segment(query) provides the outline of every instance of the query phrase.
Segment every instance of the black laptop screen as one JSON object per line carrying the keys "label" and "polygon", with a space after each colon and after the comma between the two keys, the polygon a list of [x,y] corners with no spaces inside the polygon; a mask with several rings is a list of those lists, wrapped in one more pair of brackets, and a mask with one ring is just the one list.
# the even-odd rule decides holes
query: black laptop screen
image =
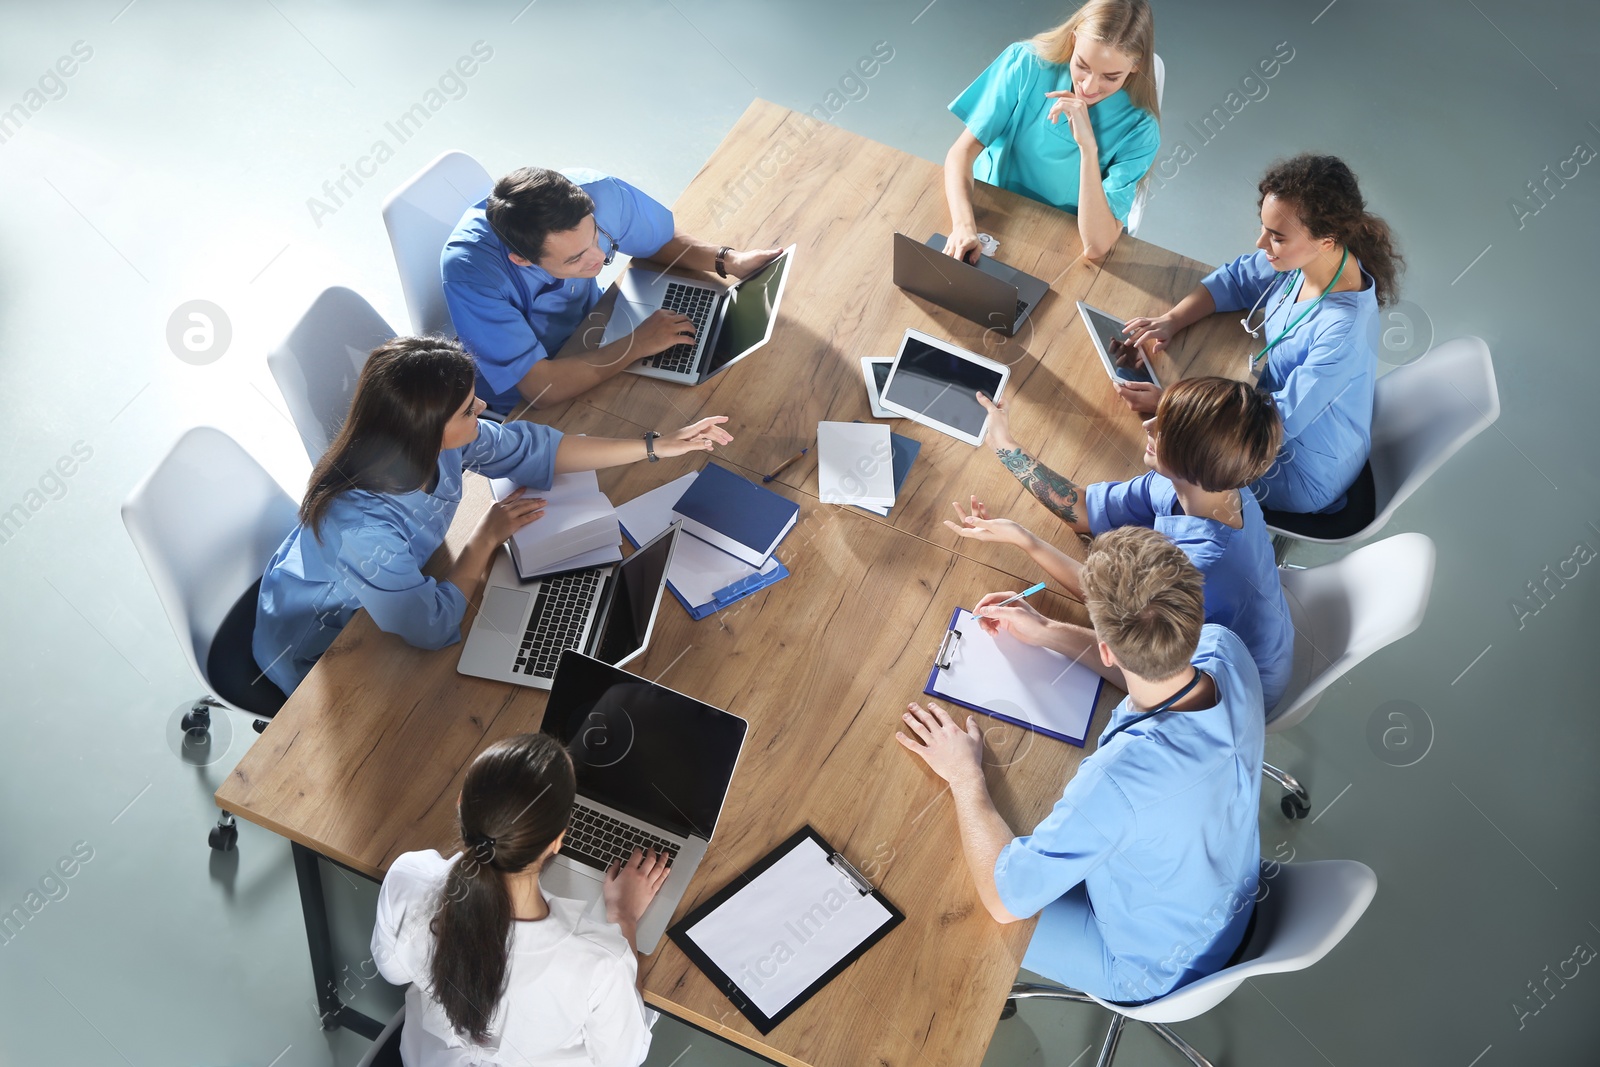
{"label": "black laptop screen", "polygon": [[562,654],[540,730],[567,745],[575,766],[579,794],[684,836],[692,833],[709,840],[721,809],[747,728],[745,720],[569,649]]}
{"label": "black laptop screen", "polygon": [[670,529],[636,551],[617,567],[618,580],[613,602],[609,607],[595,652],[602,661],[614,664],[639,650],[644,643],[658,600],[677,534]]}
{"label": "black laptop screen", "polygon": [[770,332],[785,274],[791,257],[786,252],[749,277],[728,290],[727,305],[708,365],[709,370],[720,369],[766,341]]}

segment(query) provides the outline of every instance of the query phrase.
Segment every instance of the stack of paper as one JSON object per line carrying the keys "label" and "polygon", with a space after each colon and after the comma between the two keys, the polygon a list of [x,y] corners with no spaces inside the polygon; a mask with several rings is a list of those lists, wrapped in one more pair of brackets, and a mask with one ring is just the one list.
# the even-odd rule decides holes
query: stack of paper
{"label": "stack of paper", "polygon": [[[550,490],[527,490],[526,496],[543,498],[547,502],[542,517],[515,532],[508,544],[520,577],[525,580],[544,575],[620,561],[620,526],[616,510],[600,490],[594,471],[557,475]],[[490,487],[496,500],[503,500],[518,487],[508,479],[493,479]]]}
{"label": "stack of paper", "polygon": [[[667,577],[668,587],[694,619],[702,618],[782,578],[790,572],[774,557],[769,557],[759,567],[748,564],[689,533],[686,525],[677,543]],[[674,520],[674,507],[700,475],[692,472],[619,506],[616,511],[625,535],[636,547],[664,531]]]}
{"label": "stack of paper", "polygon": [[895,501],[890,428],[880,424],[823,421],[818,424],[819,499],[823,502],[888,509]]}

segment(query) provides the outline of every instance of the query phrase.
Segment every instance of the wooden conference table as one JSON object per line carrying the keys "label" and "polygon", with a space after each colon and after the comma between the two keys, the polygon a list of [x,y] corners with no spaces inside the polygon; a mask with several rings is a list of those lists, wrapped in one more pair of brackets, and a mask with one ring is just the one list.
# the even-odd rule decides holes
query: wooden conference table
{"label": "wooden conference table", "polygon": [[[803,824],[810,823],[904,910],[907,920],[771,1033],[762,1037],[668,940],[643,963],[645,998],[652,1006],[785,1065],[979,1064],[1032,931],[1031,921],[1002,928],[980,906],[963,862],[944,784],[892,740],[903,706],[919,696],[953,608],[1038,578],[1019,551],[959,539],[938,523],[974,492],[997,514],[1015,517],[1081,558],[1078,540],[1026,495],[992,455],[902,419],[894,427],[923,447],[889,518],[817,501],[815,453],[780,476],[773,487],[802,506],[799,523],[777,552],[793,576],[698,623],[667,597],[648,653],[630,669],[746,718],[751,727],[721,822],[679,914],[719,889]],[[581,399],[538,413],[563,431],[625,436],[727,413],[735,439],[716,460],[757,476],[814,441],[818,420],[871,419],[857,357],[894,354],[904,328],[915,327],[1009,363],[1013,431],[1041,460],[1081,482],[1129,477],[1142,471],[1143,431],[1113,392],[1074,311],[1077,298],[1125,315],[1162,311],[1197,282],[1205,266],[1125,236],[1102,265],[1083,261],[1073,218],[1019,196],[981,185],[976,194],[978,226],[1001,241],[1000,259],[1052,282],[1052,291],[1016,338],[1000,337],[901,292],[890,281],[892,232],[924,237],[947,227],[940,167],[763,101],[753,103],[674,207],[680,228],[744,248],[799,243],[777,331],[769,347],[694,390],[623,374]],[[378,880],[399,853],[428,847],[453,852],[454,802],[472,757],[495,739],[538,728],[546,693],[458,675],[459,647],[424,653],[377,629],[364,613],[356,617],[215,794],[218,805],[293,842],[320,1002],[327,1024],[373,1032],[373,1022],[339,1002],[316,856]],[[1009,825],[1026,831],[1048,811],[1085,751],[985,717],[989,787]],[[1221,315],[1188,332],[1156,366],[1163,379],[1244,370],[1247,336]],[[701,456],[601,472],[601,488],[619,502],[702,465]],[[483,480],[473,477],[448,542],[457,548],[488,501]],[[1043,612],[1086,622],[1081,606],[1049,591],[1034,601]],[[1107,686],[1093,731],[1121,695]]]}

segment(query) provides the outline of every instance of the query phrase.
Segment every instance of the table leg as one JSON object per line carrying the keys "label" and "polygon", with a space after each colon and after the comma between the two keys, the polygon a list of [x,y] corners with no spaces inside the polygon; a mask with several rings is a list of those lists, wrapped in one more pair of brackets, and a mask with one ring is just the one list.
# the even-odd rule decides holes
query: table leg
{"label": "table leg", "polygon": [[384,1024],[343,1003],[338,995],[330,930],[317,853],[296,842],[290,842],[305,922],[319,1013],[325,1030],[347,1028],[369,1039],[376,1039],[383,1029]]}

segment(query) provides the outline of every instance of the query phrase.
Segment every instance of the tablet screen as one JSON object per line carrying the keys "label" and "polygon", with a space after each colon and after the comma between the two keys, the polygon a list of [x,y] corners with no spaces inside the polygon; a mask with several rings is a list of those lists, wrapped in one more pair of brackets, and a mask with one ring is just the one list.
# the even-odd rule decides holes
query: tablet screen
{"label": "tablet screen", "polygon": [[1139,360],[1137,351],[1127,344],[1122,322],[1097,310],[1085,306],[1083,312],[1097,340],[1113,363],[1117,377],[1125,381],[1140,382],[1151,382],[1152,378],[1143,361]]}
{"label": "tablet screen", "polygon": [[906,337],[885,399],[971,436],[977,436],[983,428],[988,413],[974,396],[978,390],[993,398],[1002,382],[1001,374],[913,337]]}

